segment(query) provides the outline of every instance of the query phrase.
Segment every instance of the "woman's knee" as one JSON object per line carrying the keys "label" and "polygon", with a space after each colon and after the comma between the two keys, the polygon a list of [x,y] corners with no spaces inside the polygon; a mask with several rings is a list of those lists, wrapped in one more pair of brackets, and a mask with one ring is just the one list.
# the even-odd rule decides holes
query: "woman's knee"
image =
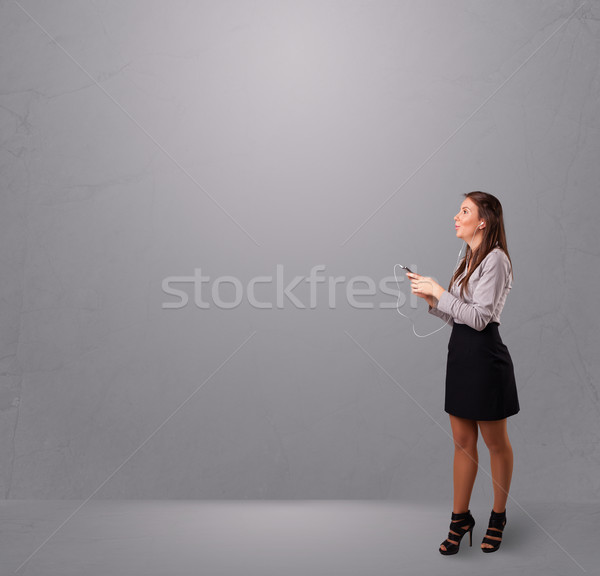
{"label": "woman's knee", "polygon": [[486,423],[480,422],[480,427],[484,441],[490,453],[498,452],[497,453],[509,451],[511,450],[511,444],[507,433],[505,420],[502,422],[494,422]]}
{"label": "woman's knee", "polygon": [[512,448],[508,437],[498,437],[496,438],[488,438],[484,440],[488,449],[490,453],[502,453],[509,452]]}
{"label": "woman's knee", "polygon": [[458,434],[453,437],[455,448],[467,451],[472,452],[476,451],[477,447],[477,434],[469,433],[462,434]]}
{"label": "woman's knee", "polygon": [[478,437],[478,430],[477,423],[474,421],[450,416],[455,448],[459,448],[471,452],[476,450]]}

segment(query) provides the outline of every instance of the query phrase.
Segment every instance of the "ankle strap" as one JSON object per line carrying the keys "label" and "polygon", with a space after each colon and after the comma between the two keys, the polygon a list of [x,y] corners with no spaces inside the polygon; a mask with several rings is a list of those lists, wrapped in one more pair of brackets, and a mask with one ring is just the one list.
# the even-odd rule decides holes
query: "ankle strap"
{"label": "ankle strap", "polygon": [[456,513],[452,512],[452,520],[462,520],[466,518],[470,518],[471,517],[471,513],[470,509],[466,512],[460,513]]}

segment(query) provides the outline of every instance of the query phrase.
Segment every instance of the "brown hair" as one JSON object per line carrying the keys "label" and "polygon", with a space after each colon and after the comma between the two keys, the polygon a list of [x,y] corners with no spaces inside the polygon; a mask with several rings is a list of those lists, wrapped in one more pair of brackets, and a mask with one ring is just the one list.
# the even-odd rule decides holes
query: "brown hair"
{"label": "brown hair", "polygon": [[465,198],[472,200],[477,206],[479,218],[485,221],[486,225],[482,230],[484,236],[476,250],[472,252],[471,247],[467,245],[466,253],[459,266],[456,270],[449,284],[448,291],[467,266],[467,262],[473,262],[471,269],[460,282],[461,288],[459,296],[463,297],[468,284],[469,279],[477,267],[488,254],[496,247],[502,249],[508,258],[510,263],[512,277],[512,262],[508,252],[504,224],[502,206],[499,200],[491,194],[479,191],[464,193]]}

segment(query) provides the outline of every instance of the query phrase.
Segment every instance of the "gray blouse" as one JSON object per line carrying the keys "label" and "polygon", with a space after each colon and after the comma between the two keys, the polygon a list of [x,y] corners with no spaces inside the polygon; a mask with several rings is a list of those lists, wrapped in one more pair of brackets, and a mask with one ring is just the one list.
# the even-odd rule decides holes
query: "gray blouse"
{"label": "gray blouse", "polygon": [[511,268],[510,262],[505,252],[501,248],[497,247],[488,253],[473,273],[465,290],[464,299],[460,298],[460,286],[456,283],[466,275],[466,269],[462,272],[453,285],[450,291],[444,291],[437,303],[437,307],[429,307],[429,313],[439,317],[446,321],[450,319],[449,325],[455,323],[465,324],[479,331],[483,330],[489,322],[500,322],[500,315],[512,285]]}

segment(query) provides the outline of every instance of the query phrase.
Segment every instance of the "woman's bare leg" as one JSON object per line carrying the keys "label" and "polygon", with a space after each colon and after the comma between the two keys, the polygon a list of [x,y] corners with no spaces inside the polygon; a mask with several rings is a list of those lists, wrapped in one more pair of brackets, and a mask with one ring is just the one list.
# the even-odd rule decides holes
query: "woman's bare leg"
{"label": "woman's bare leg", "polygon": [[[457,514],[468,511],[470,499],[478,468],[478,461],[477,442],[478,434],[477,421],[458,417],[453,415],[449,415],[452,429],[455,449],[454,454],[453,477],[454,486],[453,505],[453,512]],[[442,545],[441,549],[446,550],[446,546]],[[456,541],[450,540],[450,542],[458,543]]]}
{"label": "woman's bare leg", "polygon": [[[487,421],[478,421],[482,435],[490,453],[490,460],[493,483],[494,499],[493,510],[499,513],[505,511],[512,476],[513,466],[513,453],[512,448],[507,431],[507,418],[499,420]],[[492,547],[491,545],[482,543],[482,547]],[[493,539],[501,540],[501,537],[489,537]]]}

